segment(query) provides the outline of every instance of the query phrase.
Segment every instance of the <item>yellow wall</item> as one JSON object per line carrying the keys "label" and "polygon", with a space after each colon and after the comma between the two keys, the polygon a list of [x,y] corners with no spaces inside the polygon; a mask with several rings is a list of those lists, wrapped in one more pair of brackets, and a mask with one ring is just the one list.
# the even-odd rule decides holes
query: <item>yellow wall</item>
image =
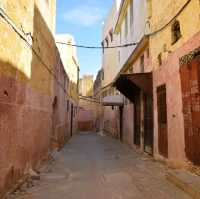
{"label": "yellow wall", "polygon": [[[163,30],[152,36],[151,37],[150,42],[153,65],[156,69],[158,66],[158,62],[157,58],[160,53],[162,53],[162,58],[165,59],[168,55],[168,53],[172,52],[179,48],[190,38],[196,33],[200,31],[200,1],[198,0],[192,0],[189,4],[184,10],[176,19],[180,22],[181,30],[182,37],[181,38],[178,42],[173,45],[172,46],[171,33],[171,24],[170,24]],[[150,18],[151,26],[151,32],[153,32],[161,27],[167,23],[172,19],[188,0],[152,0],[152,17]],[[165,44],[166,45],[169,52],[163,53],[164,49],[163,50]]]}
{"label": "yellow wall", "polygon": [[93,75],[85,75],[80,79],[80,83],[79,86],[80,90],[78,91],[80,91],[80,95],[84,96],[88,96],[89,97],[93,95]]}
{"label": "yellow wall", "polygon": [[[27,83],[33,88],[37,89],[45,93],[51,94],[52,90],[52,77],[44,66],[35,55],[31,49],[26,44],[1,17],[0,20],[0,62],[1,66],[0,69],[0,73],[15,76],[19,80],[23,81]],[[51,10],[48,10],[50,16],[51,14],[51,20],[47,19],[43,19],[41,12],[37,5],[38,1],[34,2],[34,1],[27,0],[21,1],[17,3],[13,0],[6,1],[2,0],[0,5],[10,17],[12,20],[13,24],[15,24],[20,33],[24,35],[27,41],[30,43],[42,60],[45,60],[46,65],[50,68],[54,67],[56,62],[56,57],[55,44],[52,31],[47,24],[51,24],[55,13],[51,13]],[[26,36],[23,32],[32,34],[33,42],[30,36]],[[54,6],[55,1],[51,1]],[[51,53],[51,57],[47,56]]]}

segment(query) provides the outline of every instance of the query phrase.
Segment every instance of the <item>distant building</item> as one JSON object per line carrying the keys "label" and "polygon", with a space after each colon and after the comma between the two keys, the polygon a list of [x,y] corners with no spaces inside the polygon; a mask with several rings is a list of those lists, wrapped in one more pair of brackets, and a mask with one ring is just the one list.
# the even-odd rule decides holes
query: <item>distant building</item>
{"label": "distant building", "polygon": [[87,97],[92,97],[93,95],[93,75],[85,75],[80,79],[79,83],[80,81],[79,91],[79,95]]}

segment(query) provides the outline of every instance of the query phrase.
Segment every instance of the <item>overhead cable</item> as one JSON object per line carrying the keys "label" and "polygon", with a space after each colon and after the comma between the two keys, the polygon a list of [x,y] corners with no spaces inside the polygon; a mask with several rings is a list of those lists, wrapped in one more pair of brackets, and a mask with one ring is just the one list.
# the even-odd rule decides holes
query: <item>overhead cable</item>
{"label": "overhead cable", "polygon": [[[57,44],[61,44],[65,45],[79,48],[92,49],[111,49],[120,48],[124,48],[132,46],[135,46],[139,44],[139,42],[135,42],[121,45],[111,46],[104,46],[106,47],[100,46],[94,46],[78,45],[69,43],[61,42],[56,42]],[[163,30],[172,22],[177,18],[188,5],[191,1],[192,0],[188,0],[181,8],[176,14],[176,15],[171,18],[168,22],[158,29],[154,31],[147,34],[144,34],[144,36],[152,36]],[[147,23],[149,23],[148,21]]]}
{"label": "overhead cable", "polygon": [[32,51],[38,59],[40,62],[46,69],[50,74],[51,75],[52,75],[58,84],[66,94],[67,92],[65,88],[62,84],[58,79],[54,72],[53,71],[45,62],[41,57],[36,51],[33,47],[32,44],[30,44],[28,40],[24,34],[24,33],[19,30],[15,24],[11,19],[4,11],[1,7],[0,10],[0,15],[6,22],[15,32],[25,43]]}

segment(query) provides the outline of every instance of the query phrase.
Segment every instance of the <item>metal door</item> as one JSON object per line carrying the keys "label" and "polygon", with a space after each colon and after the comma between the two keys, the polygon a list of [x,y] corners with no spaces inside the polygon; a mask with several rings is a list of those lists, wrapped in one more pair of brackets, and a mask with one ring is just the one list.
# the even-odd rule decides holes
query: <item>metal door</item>
{"label": "metal door", "polygon": [[150,153],[148,154],[153,154],[153,100],[151,96],[146,94],[144,94],[144,148],[145,152]]}
{"label": "metal door", "polygon": [[180,67],[180,72],[182,89],[183,111],[184,116],[185,138],[185,149],[187,158],[192,162],[197,165],[200,165],[200,56],[195,57],[191,62],[184,64]]}
{"label": "metal door", "polygon": [[167,111],[166,94],[166,85],[162,85],[157,88],[157,100],[158,118],[158,143],[159,153],[163,156],[167,158],[168,158],[168,138],[167,121]]}

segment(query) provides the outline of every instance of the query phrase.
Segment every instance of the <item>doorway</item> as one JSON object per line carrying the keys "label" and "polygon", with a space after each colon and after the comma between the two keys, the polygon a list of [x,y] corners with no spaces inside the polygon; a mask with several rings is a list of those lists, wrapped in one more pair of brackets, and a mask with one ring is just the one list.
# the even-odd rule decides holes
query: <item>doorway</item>
{"label": "doorway", "polygon": [[150,95],[146,94],[144,94],[144,151],[150,154],[153,154],[153,99]]}
{"label": "doorway", "polygon": [[180,69],[181,83],[182,89],[183,111],[184,117],[185,139],[185,150],[187,158],[196,165],[200,165],[200,55],[194,58],[188,63],[182,65]]}
{"label": "doorway", "polygon": [[157,88],[157,100],[158,118],[158,143],[159,153],[164,157],[168,158],[168,132],[167,127],[168,129],[167,122],[167,111],[166,94],[166,85],[162,85],[158,87]]}

